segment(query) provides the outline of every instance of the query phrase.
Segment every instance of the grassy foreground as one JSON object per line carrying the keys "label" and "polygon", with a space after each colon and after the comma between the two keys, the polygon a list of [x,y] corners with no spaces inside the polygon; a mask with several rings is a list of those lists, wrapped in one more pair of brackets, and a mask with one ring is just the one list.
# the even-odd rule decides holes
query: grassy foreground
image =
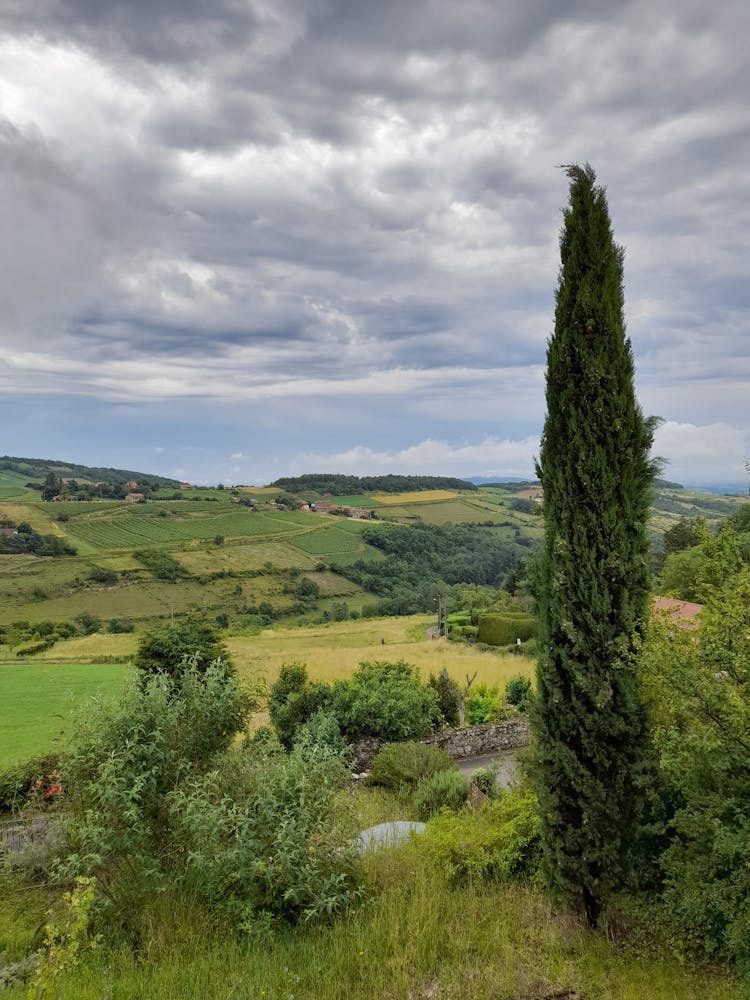
{"label": "grassy foreground", "polygon": [[[539,1000],[570,995],[590,1000],[727,1000],[741,996],[737,982],[724,970],[688,963],[659,949],[652,935],[636,930],[626,944],[615,945],[603,934],[586,931],[575,923],[554,915],[541,892],[527,885],[449,887],[441,873],[413,846],[379,853],[369,858],[370,901],[332,925],[269,934],[258,940],[244,940],[225,927],[206,927],[205,914],[165,899],[163,913],[154,915],[153,933],[138,955],[124,946],[101,945],[61,979],[57,997],[79,1000],[116,1000],[216,998],[283,1000],[373,1000],[377,998],[450,998]],[[32,945],[44,904],[38,891],[18,890],[4,893],[0,905],[0,950],[19,957]],[[26,996],[25,988],[17,986],[7,990],[8,999]]]}

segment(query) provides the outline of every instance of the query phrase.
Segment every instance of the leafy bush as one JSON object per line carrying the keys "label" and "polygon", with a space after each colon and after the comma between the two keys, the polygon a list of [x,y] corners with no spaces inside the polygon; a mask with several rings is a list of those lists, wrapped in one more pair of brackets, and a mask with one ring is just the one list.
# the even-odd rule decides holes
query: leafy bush
{"label": "leafy bush", "polygon": [[508,704],[514,705],[522,711],[526,711],[531,695],[531,681],[526,677],[520,675],[510,679],[507,683],[505,689],[505,699]]}
{"label": "leafy bush", "polygon": [[185,860],[180,879],[187,889],[211,906],[227,912],[244,931],[278,922],[301,922],[337,914],[362,895],[359,864],[350,831],[338,827],[332,807],[334,796],[348,774],[337,752],[320,744],[295,747],[289,754],[265,754],[258,748],[227,754],[216,771],[190,779],[175,791],[170,802],[170,823]]}
{"label": "leafy bush", "polygon": [[427,685],[435,690],[439,710],[445,725],[456,728],[459,724],[459,707],[461,695],[458,685],[448,674],[446,670],[442,670],[437,676],[430,674]]}
{"label": "leafy bush", "polygon": [[338,682],[334,685],[332,707],[338,719],[343,734],[349,739],[375,737],[390,741],[404,740],[425,735],[439,727],[440,719],[436,693],[432,688],[422,685],[416,668],[402,660],[393,663],[383,662],[362,662],[349,681]]}
{"label": "leafy bush", "polygon": [[157,549],[147,549],[134,552],[134,557],[148,569],[156,579],[172,582],[190,575],[176,559],[168,553]]}
{"label": "leafy bush", "polygon": [[295,746],[301,748],[305,751],[321,746],[335,751],[340,754],[345,755],[347,751],[347,745],[342,735],[338,721],[332,712],[324,709],[318,709],[297,731],[295,739]]}
{"label": "leafy bush", "polygon": [[148,678],[142,687],[132,683],[115,706],[100,701],[87,708],[86,721],[75,735],[61,774],[66,793],[62,817],[69,848],[58,869],[61,877],[97,876],[112,917],[123,926],[131,926],[139,905],[166,885],[172,867],[180,858],[169,823],[169,803],[176,790],[205,774],[243,726],[253,703],[238,690],[236,681],[219,662],[200,672],[195,665],[188,666],[176,680],[162,673]]}
{"label": "leafy bush", "polygon": [[420,781],[414,793],[414,802],[417,813],[421,820],[427,820],[444,808],[459,810],[468,800],[470,789],[470,780],[458,770],[450,771],[440,771]]}
{"label": "leafy bush", "polygon": [[382,748],[372,762],[369,779],[370,784],[377,785],[396,790],[406,787],[415,788],[421,780],[443,771],[457,770],[457,765],[451,756],[440,748],[412,742],[390,744]]}
{"label": "leafy bush", "polygon": [[166,672],[170,677],[176,678],[184,671],[187,663],[191,662],[200,670],[220,660],[226,673],[235,670],[216,628],[208,622],[196,617],[190,617],[163,628],[145,633],[141,639],[134,663],[144,677]]}
{"label": "leafy bush", "polygon": [[541,858],[540,825],[537,802],[528,792],[506,792],[497,800],[476,811],[462,811],[455,815],[438,815],[429,822],[425,834],[420,840],[420,846],[429,853],[454,884],[459,885],[468,882],[507,881],[513,878],[535,878],[539,872]]}
{"label": "leafy bush", "polygon": [[475,725],[497,721],[501,716],[504,703],[496,686],[489,686],[485,684],[481,684],[476,687],[472,687],[465,700],[465,717],[468,725]]}
{"label": "leafy bush", "polygon": [[331,699],[331,689],[323,683],[314,683],[309,680],[306,666],[298,663],[290,663],[282,666],[277,680],[271,688],[268,705],[271,721],[283,746],[289,749],[292,745],[299,729],[305,723],[319,710],[328,706]]}
{"label": "leafy bush", "polygon": [[498,797],[499,793],[497,782],[497,767],[489,766],[477,768],[471,775],[471,783],[483,792],[488,798],[493,799]]}

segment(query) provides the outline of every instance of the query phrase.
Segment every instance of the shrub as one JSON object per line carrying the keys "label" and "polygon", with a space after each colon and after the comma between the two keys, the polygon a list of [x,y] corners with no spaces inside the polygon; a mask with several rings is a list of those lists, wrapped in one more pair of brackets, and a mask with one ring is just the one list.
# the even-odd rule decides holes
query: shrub
{"label": "shrub", "polygon": [[499,793],[497,782],[497,767],[489,766],[477,768],[471,775],[471,783],[483,792],[488,798],[493,799],[498,797]]}
{"label": "shrub", "polygon": [[282,666],[277,680],[271,688],[268,705],[271,721],[283,746],[289,749],[292,745],[299,729],[305,723],[319,710],[328,706],[331,698],[331,689],[323,683],[311,683],[308,677],[306,665],[291,662]]}
{"label": "shrub", "polygon": [[57,769],[59,765],[59,757],[55,755],[48,755],[23,761],[0,770],[0,811],[20,811],[26,803],[36,781],[40,775],[49,773]]}
{"label": "shrub", "polygon": [[124,634],[134,632],[135,626],[131,619],[121,619],[113,618],[108,622],[107,631],[111,634]]}
{"label": "shrub", "polygon": [[239,692],[235,678],[227,675],[222,664],[214,664],[201,673],[195,665],[188,666],[176,680],[164,674],[148,677],[144,685],[131,684],[115,706],[101,700],[87,707],[86,721],[74,736],[70,752],[62,769],[62,785],[66,789],[62,818],[69,845],[68,853],[60,862],[59,873],[65,880],[77,876],[97,876],[113,920],[131,929],[141,904],[165,887],[171,867],[180,860],[168,819],[168,804],[176,789],[206,773],[244,724],[253,702]]}
{"label": "shrub", "polygon": [[536,633],[536,623],[534,619],[525,614],[517,612],[506,612],[502,613],[487,613],[478,615],[478,641],[490,645],[503,646],[516,642],[516,638],[521,638],[522,642],[534,637]]}
{"label": "shrub", "polygon": [[342,755],[347,753],[347,745],[342,735],[338,721],[333,713],[324,709],[318,709],[297,731],[295,739],[295,746],[305,752],[320,746],[333,750]]}
{"label": "shrub", "polygon": [[432,688],[422,685],[416,668],[401,660],[394,663],[382,662],[362,662],[349,681],[338,682],[334,685],[332,705],[344,735],[351,740],[363,737],[374,737],[389,741],[395,741],[424,736],[438,727],[440,719],[436,693]]}
{"label": "shrub", "polygon": [[451,771],[440,771],[428,777],[422,779],[417,786],[414,796],[415,807],[421,820],[427,820],[444,808],[458,810],[467,802],[470,790],[470,780],[458,770]]}
{"label": "shrub", "polygon": [[437,676],[430,674],[427,685],[435,690],[439,711],[446,726],[453,727],[458,727],[460,719],[459,715],[460,693],[458,685],[448,674],[446,670],[442,670]]}
{"label": "shrub", "polygon": [[170,820],[184,859],[181,880],[187,889],[208,904],[227,913],[245,931],[279,922],[305,922],[318,917],[329,917],[339,913],[362,895],[360,865],[350,832],[338,826],[333,808],[334,796],[346,778],[347,770],[337,752],[323,745],[298,747],[288,754],[266,754],[257,747],[227,754],[216,771],[193,778],[177,789],[170,801]]}
{"label": "shrub", "polygon": [[414,742],[390,744],[382,748],[372,762],[369,779],[370,784],[377,785],[396,790],[406,787],[415,788],[421,780],[443,771],[457,770],[457,765],[451,756],[443,749]]}
{"label": "shrub", "polygon": [[154,549],[147,549],[134,552],[134,557],[148,569],[156,579],[172,582],[190,575],[183,566],[167,552]]}
{"label": "shrub", "polygon": [[497,721],[502,714],[503,702],[497,687],[481,684],[471,689],[465,700],[465,716],[468,726]]}
{"label": "shrub", "polygon": [[118,574],[113,570],[98,566],[94,566],[88,574],[89,581],[105,584],[115,584],[118,579]]}
{"label": "shrub", "polygon": [[141,639],[134,662],[141,674],[146,677],[159,673],[165,673],[176,679],[184,670],[189,661],[200,670],[217,661],[221,661],[225,672],[232,672],[234,668],[216,628],[208,622],[196,617],[190,617],[163,628],[145,633]]}
{"label": "shrub", "polygon": [[531,695],[531,681],[526,677],[520,675],[510,679],[506,684],[505,693],[505,699],[508,704],[514,705],[522,711],[526,711]]}
{"label": "shrub", "polygon": [[482,884],[488,881],[504,882],[514,878],[534,878],[538,876],[541,858],[540,827],[537,802],[528,792],[505,792],[495,801],[476,811],[463,811],[456,815],[438,815],[428,823],[427,829],[419,845],[429,853],[454,884],[463,884],[472,880]]}

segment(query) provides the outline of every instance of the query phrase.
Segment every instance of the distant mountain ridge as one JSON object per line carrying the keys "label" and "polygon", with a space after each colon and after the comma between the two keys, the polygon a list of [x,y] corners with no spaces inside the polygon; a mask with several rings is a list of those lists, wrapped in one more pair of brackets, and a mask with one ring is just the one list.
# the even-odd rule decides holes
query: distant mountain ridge
{"label": "distant mountain ridge", "polygon": [[91,467],[79,464],[55,460],[5,456],[0,456],[0,469],[6,469],[26,476],[31,480],[42,480],[51,472],[60,478],[68,478],[93,482],[103,482],[115,484],[131,481],[140,482],[147,481],[161,486],[178,488],[179,480],[150,473],[107,467]]}

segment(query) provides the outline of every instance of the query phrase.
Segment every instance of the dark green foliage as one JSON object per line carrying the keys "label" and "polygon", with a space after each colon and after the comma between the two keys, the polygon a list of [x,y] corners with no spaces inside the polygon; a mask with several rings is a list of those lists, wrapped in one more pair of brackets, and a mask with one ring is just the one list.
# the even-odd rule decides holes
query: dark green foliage
{"label": "dark green foliage", "polygon": [[181,578],[189,576],[189,574],[174,557],[164,550],[148,549],[134,552],[134,557],[140,562],[152,573],[155,578],[169,582],[174,582]]}
{"label": "dark green foliage", "polygon": [[624,330],[622,277],[623,251],[613,240],[605,194],[590,167],[570,166],[570,197],[561,237],[561,268],[556,298],[555,331],[548,348],[547,408],[538,473],[544,489],[545,534],[539,596],[541,644],[535,734],[546,881],[554,897],[578,908],[595,925],[604,901],[624,884],[638,815],[645,733],[635,674],[635,653],[648,609],[650,552],[646,529],[655,467],[649,458],[654,423],[643,416],[634,396],[632,351]]}
{"label": "dark green foliage", "polygon": [[425,490],[478,490],[477,486],[471,482],[448,477],[388,475],[382,476],[360,477],[348,475],[327,474],[305,474],[301,476],[280,478],[270,485],[293,493],[313,493],[343,496],[374,492],[395,493]]}
{"label": "dark green foliage", "polygon": [[414,795],[415,808],[420,819],[425,821],[446,808],[455,811],[459,810],[468,800],[470,789],[470,779],[457,770],[443,770],[422,779],[417,786]]}
{"label": "dark green foliage", "polygon": [[526,711],[531,695],[531,681],[526,677],[520,675],[509,680],[506,685],[505,692],[505,699],[507,703],[516,706],[522,711]]}
{"label": "dark green foliage", "polygon": [[101,621],[97,617],[93,616],[87,612],[82,612],[73,619],[82,634],[87,635],[96,633],[101,628]]}
{"label": "dark green foliage", "polygon": [[414,789],[421,780],[442,771],[454,771],[458,768],[452,757],[443,749],[409,741],[404,743],[389,744],[381,749],[372,762],[368,783],[398,791],[405,788]]}
{"label": "dark green foliage", "polygon": [[323,683],[314,683],[309,680],[306,666],[298,663],[282,665],[277,681],[271,687],[268,706],[271,721],[282,745],[288,749],[292,746],[299,730],[318,711],[327,707],[331,700],[331,689]]}
{"label": "dark green foliage", "polygon": [[686,941],[713,956],[734,960],[750,991],[750,896],[748,892],[748,845],[750,841],[750,568],[745,563],[736,533],[728,525],[702,544],[706,561],[703,590],[705,603],[697,633],[676,628],[656,615],[650,627],[645,660],[645,673],[656,731],[654,743],[659,755],[659,799],[669,838],[667,843],[657,823],[650,832],[654,847],[666,847],[659,860],[664,882],[662,892],[668,914]]}
{"label": "dark green foliage", "polygon": [[134,623],[129,619],[124,619],[112,618],[107,625],[107,631],[111,634],[121,634],[134,632]]}
{"label": "dark green foliage", "polygon": [[488,613],[478,615],[477,641],[490,645],[505,646],[515,642],[518,637],[524,642],[536,635],[537,629],[536,620],[527,614],[508,612],[501,613]]}
{"label": "dark green foliage", "polygon": [[422,685],[416,668],[402,660],[393,663],[385,662],[362,662],[350,680],[337,682],[333,689],[332,708],[338,719],[343,734],[350,740],[366,737],[374,737],[389,741],[405,740],[426,735],[439,726],[440,716],[435,692],[432,688]]}
{"label": "dark green foliage", "polygon": [[367,527],[362,533],[363,540],[384,554],[386,558],[376,563],[361,561],[344,566],[334,565],[336,571],[381,598],[379,605],[379,614],[408,614],[433,610],[435,598],[453,584],[476,584],[484,586],[498,587],[512,570],[524,550],[516,543],[501,540],[489,529],[474,525],[420,526],[380,525]]}
{"label": "dark green foliage", "polygon": [[164,673],[176,679],[185,671],[187,663],[192,663],[199,671],[204,670],[214,661],[221,661],[226,672],[230,674],[234,670],[227,651],[216,629],[212,624],[197,617],[187,617],[160,629],[148,632],[141,638],[134,663],[144,678],[155,674]]}
{"label": "dark green foliage", "polygon": [[439,710],[446,727],[457,727],[459,723],[459,708],[461,696],[459,686],[450,676],[444,668],[437,676],[431,673],[428,680],[428,685],[435,690]]}
{"label": "dark green foliage", "polygon": [[88,579],[94,582],[111,585],[117,583],[118,579],[118,575],[115,571],[102,567],[96,566],[91,569],[88,575]]}

